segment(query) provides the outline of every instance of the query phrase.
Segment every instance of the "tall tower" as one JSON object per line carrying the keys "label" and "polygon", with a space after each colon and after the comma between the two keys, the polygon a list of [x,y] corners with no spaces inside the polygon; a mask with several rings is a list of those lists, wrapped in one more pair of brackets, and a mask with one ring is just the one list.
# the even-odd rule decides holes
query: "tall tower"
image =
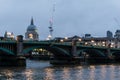
{"label": "tall tower", "polygon": [[26,31],[25,35],[25,39],[28,40],[38,41],[39,40],[39,36],[37,27],[34,25],[34,21],[32,17],[31,20],[31,22]]}
{"label": "tall tower", "polygon": [[54,23],[54,19],[55,7],[55,1],[53,0],[53,5],[51,17],[49,21],[49,28],[48,26],[49,30],[49,33],[50,31],[48,38],[49,40],[52,39],[53,35],[53,28],[54,24],[52,23]]}

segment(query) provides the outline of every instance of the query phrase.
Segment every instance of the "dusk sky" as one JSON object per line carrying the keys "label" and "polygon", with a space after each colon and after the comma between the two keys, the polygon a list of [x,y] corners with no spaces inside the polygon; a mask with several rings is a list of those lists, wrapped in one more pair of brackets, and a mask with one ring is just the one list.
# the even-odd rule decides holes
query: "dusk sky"
{"label": "dusk sky", "polygon": [[55,4],[54,20],[54,24],[53,29],[54,29],[53,34],[54,37],[62,37],[78,35],[78,36],[82,36],[87,33],[89,33],[93,36],[106,36],[106,31],[109,30],[113,32],[113,34],[115,33],[116,29],[120,29],[120,0],[0,0],[0,36],[3,36],[5,32],[5,31],[12,32],[16,35],[22,34],[23,36],[25,33],[27,28],[30,24],[31,17],[33,17],[34,21],[34,24],[37,26],[39,34],[40,39],[46,39],[49,33],[49,28],[48,30],[49,22],[49,21],[51,17],[53,8],[53,4]]}

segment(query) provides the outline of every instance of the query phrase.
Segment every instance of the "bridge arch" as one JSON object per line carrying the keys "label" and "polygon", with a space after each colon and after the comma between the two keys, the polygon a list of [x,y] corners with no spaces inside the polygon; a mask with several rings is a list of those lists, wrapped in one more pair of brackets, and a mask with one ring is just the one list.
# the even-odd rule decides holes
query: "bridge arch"
{"label": "bridge arch", "polygon": [[24,54],[29,53],[27,52],[34,50],[32,49],[36,49],[41,48],[46,50],[52,53],[54,54],[52,55],[59,56],[70,56],[70,54],[65,50],[56,46],[50,46],[52,47],[46,46],[32,46],[34,47],[29,47],[24,49],[23,52]]}
{"label": "bridge arch", "polygon": [[[77,54],[85,59],[83,60],[87,60],[89,64],[90,63],[97,63],[95,64],[100,63],[106,63],[107,61],[107,56],[105,55],[106,54],[101,51],[96,49],[83,49],[77,52],[80,54]],[[84,51],[86,54],[83,54]]]}
{"label": "bridge arch", "polygon": [[111,53],[112,55],[119,54],[120,54],[120,51],[115,51]]}
{"label": "bridge arch", "polygon": [[82,55],[82,52],[86,52],[90,57],[105,57],[105,55],[102,51],[95,49],[81,49],[83,50],[79,50],[77,53],[78,55]]}
{"label": "bridge arch", "polygon": [[9,55],[14,55],[16,54],[9,50],[10,49],[0,47],[0,50],[4,52]]}
{"label": "bridge arch", "polygon": [[116,51],[111,53],[112,55],[113,57],[114,55],[114,59],[118,62],[120,62],[120,51]]}

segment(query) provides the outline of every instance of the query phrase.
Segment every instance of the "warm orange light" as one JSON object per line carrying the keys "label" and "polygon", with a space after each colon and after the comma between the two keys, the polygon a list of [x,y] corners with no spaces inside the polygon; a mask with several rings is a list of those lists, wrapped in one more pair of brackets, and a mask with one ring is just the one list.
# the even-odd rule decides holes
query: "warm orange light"
{"label": "warm orange light", "polygon": [[29,34],[29,38],[33,39],[31,38],[33,38],[33,34]]}

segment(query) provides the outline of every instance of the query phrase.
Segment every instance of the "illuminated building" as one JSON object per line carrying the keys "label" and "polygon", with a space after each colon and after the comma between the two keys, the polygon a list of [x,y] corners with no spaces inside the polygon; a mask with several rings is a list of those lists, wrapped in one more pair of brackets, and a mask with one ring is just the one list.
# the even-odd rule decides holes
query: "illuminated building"
{"label": "illuminated building", "polygon": [[4,35],[4,40],[14,40],[15,39],[14,36],[13,32],[8,32],[6,31]]}
{"label": "illuminated building", "polygon": [[25,39],[28,40],[38,41],[39,39],[39,35],[37,31],[38,31],[36,26],[34,24],[33,17],[31,20],[31,24],[28,26],[27,31],[25,34]]}

